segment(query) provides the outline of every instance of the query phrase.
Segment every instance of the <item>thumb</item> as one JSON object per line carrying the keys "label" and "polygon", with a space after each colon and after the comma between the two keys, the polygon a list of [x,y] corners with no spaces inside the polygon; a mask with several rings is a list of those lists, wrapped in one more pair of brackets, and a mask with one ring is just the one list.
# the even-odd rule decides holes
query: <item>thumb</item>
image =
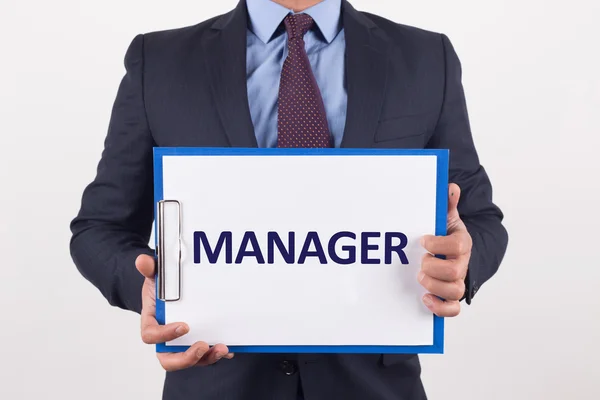
{"label": "thumb", "polygon": [[458,185],[454,183],[449,183],[448,200],[448,223],[451,224],[460,219],[459,214],[457,209],[461,193],[461,189]]}
{"label": "thumb", "polygon": [[136,267],[141,274],[147,278],[151,279],[154,278],[155,270],[155,259],[147,254],[140,254],[136,259],[135,263]]}

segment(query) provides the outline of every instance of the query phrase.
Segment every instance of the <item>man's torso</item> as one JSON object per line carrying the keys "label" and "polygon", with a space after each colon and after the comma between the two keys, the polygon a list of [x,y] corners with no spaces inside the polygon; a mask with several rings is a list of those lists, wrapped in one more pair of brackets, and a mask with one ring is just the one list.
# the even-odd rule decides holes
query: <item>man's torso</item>
{"label": "man's torso", "polygon": [[[244,2],[233,12],[192,27],[144,35],[143,54],[143,87],[145,112],[155,145],[165,147],[185,146],[198,147],[255,147],[259,145],[251,114],[247,86],[246,49],[248,36]],[[345,74],[347,97],[346,117],[339,147],[406,148],[425,148],[435,128],[444,98],[444,53],[440,35],[396,24],[381,18],[357,12],[344,2],[343,19],[346,45]],[[163,397],[170,400],[207,399],[253,400],[258,399],[295,400],[300,378],[307,400],[354,399],[424,399],[425,395],[420,379],[419,357],[409,355],[353,354],[288,355],[237,354],[233,360],[225,360],[213,366],[168,373]]]}

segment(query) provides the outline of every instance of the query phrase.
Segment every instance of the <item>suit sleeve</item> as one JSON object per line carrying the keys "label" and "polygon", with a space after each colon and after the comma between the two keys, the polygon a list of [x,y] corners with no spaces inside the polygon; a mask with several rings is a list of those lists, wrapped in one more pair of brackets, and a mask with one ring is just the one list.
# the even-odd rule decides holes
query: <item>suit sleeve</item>
{"label": "suit sleeve", "polygon": [[445,85],[443,106],[436,128],[428,144],[429,148],[446,148],[450,150],[450,181],[459,185],[461,189],[461,197],[459,201],[458,210],[473,240],[473,247],[469,267],[464,298],[468,304],[484,282],[490,279],[497,271],[506,251],[508,240],[507,232],[502,224],[503,215],[500,209],[492,201],[492,186],[485,170],[480,164],[472,137],[463,87],[461,64],[452,44],[445,35],[440,35],[445,59]]}
{"label": "suit sleeve", "polygon": [[153,218],[153,139],[147,123],[143,97],[144,36],[138,35],[129,46],[125,58],[126,73],[119,87],[112,111],[107,135],[95,178],[84,190],[80,211],[71,224],[72,237],[70,244],[71,255],[80,273],[101,292],[111,305],[137,312],[141,312],[141,289],[144,279],[135,267],[135,260],[139,254],[155,255],[148,246]]}

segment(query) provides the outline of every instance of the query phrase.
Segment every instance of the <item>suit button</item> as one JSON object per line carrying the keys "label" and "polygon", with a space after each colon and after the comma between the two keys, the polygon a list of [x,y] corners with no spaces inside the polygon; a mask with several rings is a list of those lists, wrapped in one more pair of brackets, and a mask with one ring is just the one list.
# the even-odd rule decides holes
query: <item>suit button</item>
{"label": "suit button", "polygon": [[286,361],[281,362],[279,366],[280,370],[286,375],[289,376],[294,375],[297,371],[297,367],[295,363],[286,360]]}

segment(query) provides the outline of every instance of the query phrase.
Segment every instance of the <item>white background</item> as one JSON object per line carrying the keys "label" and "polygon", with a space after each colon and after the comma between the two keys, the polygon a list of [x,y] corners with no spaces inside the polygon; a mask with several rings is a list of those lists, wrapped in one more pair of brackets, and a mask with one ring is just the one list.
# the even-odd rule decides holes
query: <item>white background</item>
{"label": "white background", "polygon": [[[474,302],[460,317],[447,322],[447,353],[443,356],[423,356],[423,377],[431,400],[529,400],[600,399],[600,318],[599,199],[600,36],[597,25],[600,18],[600,2],[593,0],[416,1],[354,0],[355,6],[400,22],[448,34],[464,65],[464,81],[477,148],[494,184],[495,199],[506,214],[505,222],[511,238],[507,255],[498,275],[485,285]],[[137,33],[193,24],[233,8],[235,0],[158,1],[154,0],[58,1],[0,0],[0,194],[1,297],[0,342],[0,399],[160,399],[163,375],[151,347],[141,344],[137,315],[113,309],[77,272],[68,254],[68,224],[77,211],[82,190],[94,175],[118,83],[124,71],[122,62],[127,46]]]}

